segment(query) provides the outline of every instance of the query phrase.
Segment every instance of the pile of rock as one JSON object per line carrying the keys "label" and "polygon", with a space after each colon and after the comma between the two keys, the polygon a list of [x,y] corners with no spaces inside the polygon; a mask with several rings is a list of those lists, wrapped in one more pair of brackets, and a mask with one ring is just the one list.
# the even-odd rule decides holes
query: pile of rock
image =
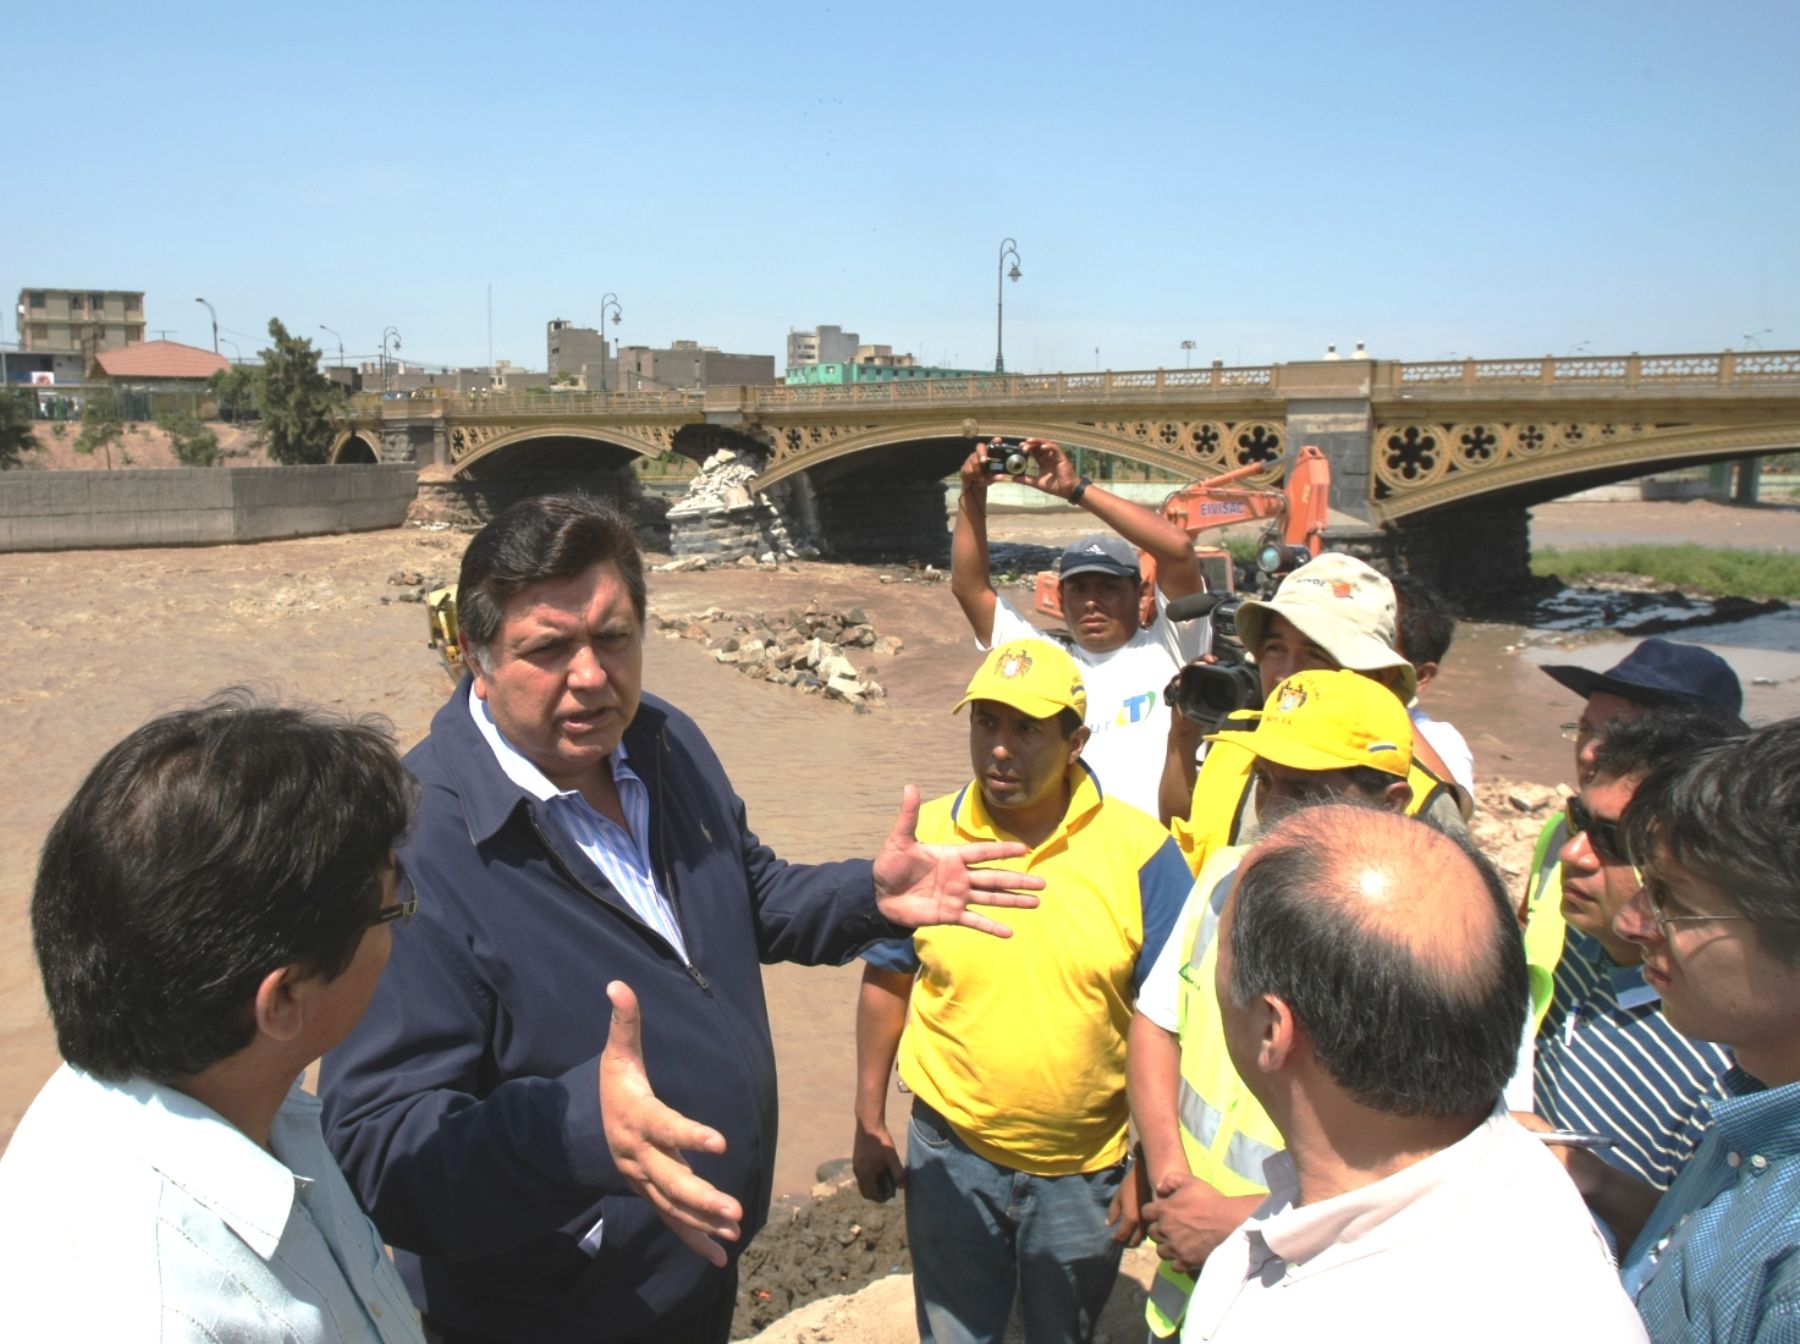
{"label": "pile of rock", "polygon": [[1520,895],[1538,835],[1549,816],[1561,807],[1564,792],[1535,784],[1495,781],[1477,783],[1477,810],[1470,824],[1471,838],[1491,858],[1507,880],[1508,890]]}
{"label": "pile of rock", "polygon": [[770,683],[795,687],[866,709],[869,701],[885,698],[885,691],[874,678],[859,670],[845,654],[845,649],[866,649],[876,654],[891,655],[903,646],[898,636],[878,636],[861,607],[841,611],[822,608],[816,603],[779,612],[728,613],[716,606],[695,614],[662,616],[658,624],[667,637],[703,641],[718,662]]}
{"label": "pile of rock", "polygon": [[816,558],[819,553],[808,537],[796,536],[774,493],[753,493],[748,486],[764,465],[753,452],[724,447],[706,458],[681,499],[669,509],[670,548],[677,557],[698,556],[727,560],[748,556],[769,564],[779,559]]}

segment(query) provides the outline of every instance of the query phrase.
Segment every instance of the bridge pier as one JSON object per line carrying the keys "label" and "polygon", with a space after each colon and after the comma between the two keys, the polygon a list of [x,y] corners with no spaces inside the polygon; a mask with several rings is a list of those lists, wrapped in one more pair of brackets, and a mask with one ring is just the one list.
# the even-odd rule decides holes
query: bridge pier
{"label": "bridge pier", "polygon": [[941,566],[948,565],[950,540],[942,479],[891,479],[874,482],[867,476],[854,476],[812,489],[821,548],[830,557],[863,561],[914,559]]}
{"label": "bridge pier", "polygon": [[1386,573],[1416,575],[1452,598],[1479,601],[1521,593],[1531,581],[1529,513],[1523,506],[1471,506],[1441,511],[1366,531],[1334,531],[1330,538],[1330,548],[1356,555]]}

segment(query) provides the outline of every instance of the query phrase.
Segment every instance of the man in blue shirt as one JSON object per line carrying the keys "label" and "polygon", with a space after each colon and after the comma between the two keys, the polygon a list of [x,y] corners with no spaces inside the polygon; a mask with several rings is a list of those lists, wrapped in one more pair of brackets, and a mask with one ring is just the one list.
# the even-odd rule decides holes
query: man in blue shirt
{"label": "man in blue shirt", "polygon": [[1622,1263],[1622,1275],[1655,1341],[1800,1341],[1800,826],[1800,720],[1794,718],[1659,767],[1646,777],[1623,816],[1624,843],[1640,868],[1644,884],[1618,915],[1615,930],[1642,948],[1645,981],[1660,993],[1668,1020],[1685,1035],[1729,1047],[1738,1065],[1723,1081],[1728,1095],[1712,1107],[1713,1127],[1675,1184],[1653,1205],[1644,1188],[1609,1166],[1576,1158],[1569,1167],[1593,1206],[1623,1231],[1643,1222]]}

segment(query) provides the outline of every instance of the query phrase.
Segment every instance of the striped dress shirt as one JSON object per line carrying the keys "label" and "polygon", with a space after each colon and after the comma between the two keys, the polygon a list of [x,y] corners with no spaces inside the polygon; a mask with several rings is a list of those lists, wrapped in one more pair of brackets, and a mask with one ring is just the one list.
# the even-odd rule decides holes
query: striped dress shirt
{"label": "striped dress shirt", "polygon": [[1721,1077],[1733,1066],[1729,1054],[1715,1044],[1687,1039],[1668,1023],[1657,992],[1645,983],[1640,966],[1613,964],[1599,941],[1571,927],[1554,976],[1553,1000],[1536,1037],[1533,1098],[1536,1112],[1555,1126],[1604,1133],[1615,1141],[1597,1155],[1660,1190],[1669,1188],[1709,1127],[1711,1104],[1722,1095]]}
{"label": "striped dress shirt", "polygon": [[628,826],[624,828],[596,811],[577,790],[559,790],[536,766],[503,737],[487,705],[471,688],[468,699],[471,716],[503,771],[513,783],[545,804],[549,822],[589,860],[603,879],[647,925],[665,939],[685,963],[692,963],[671,902],[657,880],[649,844],[650,802],[647,786],[630,768],[623,740],[610,756],[613,779]]}
{"label": "striped dress shirt", "polygon": [[1800,1340],[1800,1082],[1764,1091],[1756,1080],[1734,1068],[1724,1081],[1727,1095],[1713,1106],[1714,1127],[1673,1187],[1663,1196],[1622,1264],[1621,1274],[1655,1344],[1797,1344]]}

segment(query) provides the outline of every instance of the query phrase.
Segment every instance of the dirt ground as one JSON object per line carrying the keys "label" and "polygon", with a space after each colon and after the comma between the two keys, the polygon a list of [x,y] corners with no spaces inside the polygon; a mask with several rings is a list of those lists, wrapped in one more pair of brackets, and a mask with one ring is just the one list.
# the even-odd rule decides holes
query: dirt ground
{"label": "dirt ground", "polygon": [[[451,576],[467,537],[454,531],[410,529],[217,548],[0,555],[0,625],[11,667],[0,688],[10,730],[0,741],[0,767],[8,781],[0,819],[0,1143],[58,1061],[31,958],[27,908],[38,848],[49,823],[106,747],[159,710],[196,700],[222,686],[245,683],[282,698],[389,717],[404,748],[423,736],[450,683],[427,642],[424,613],[393,575]],[[867,713],[739,676],[714,662],[699,644],[652,632],[646,645],[646,685],[694,714],[718,749],[759,833],[788,859],[812,861],[872,852],[891,823],[902,783],[915,782],[929,798],[967,778],[966,729],[948,712],[979,658],[938,575],[803,562],[774,573],[741,569],[651,576],[652,615],[820,604],[864,607],[878,633],[904,639],[899,653],[856,657],[886,686],[887,699]],[[765,973],[783,1089],[777,1194],[804,1195],[821,1164],[849,1152],[856,969],[777,966]],[[897,1316],[856,1307],[861,1326],[832,1322],[768,1337],[876,1341],[910,1337],[910,1295],[897,1288],[899,1206],[870,1207],[852,1193],[778,1217],[756,1246],[763,1267],[745,1275],[752,1322],[797,1297],[796,1275],[831,1293],[870,1275]],[[1452,658],[1442,683],[1443,704],[1476,746],[1495,848],[1506,852],[1533,829],[1538,795],[1510,784],[1555,785],[1565,745],[1508,761],[1522,724],[1553,725],[1562,710],[1536,671],[1516,672],[1510,637],[1500,632],[1484,657]],[[1794,509],[1726,510],[1714,505],[1557,505],[1539,511],[1538,538],[1566,545],[1615,526],[1660,539],[1755,536],[1751,544],[1791,548],[1796,534]],[[995,537],[1052,546],[1068,538],[1075,518],[996,520]],[[1136,1339],[1128,1285],[1118,1295],[1119,1339]],[[894,1092],[889,1113],[901,1133],[906,1098]]]}

